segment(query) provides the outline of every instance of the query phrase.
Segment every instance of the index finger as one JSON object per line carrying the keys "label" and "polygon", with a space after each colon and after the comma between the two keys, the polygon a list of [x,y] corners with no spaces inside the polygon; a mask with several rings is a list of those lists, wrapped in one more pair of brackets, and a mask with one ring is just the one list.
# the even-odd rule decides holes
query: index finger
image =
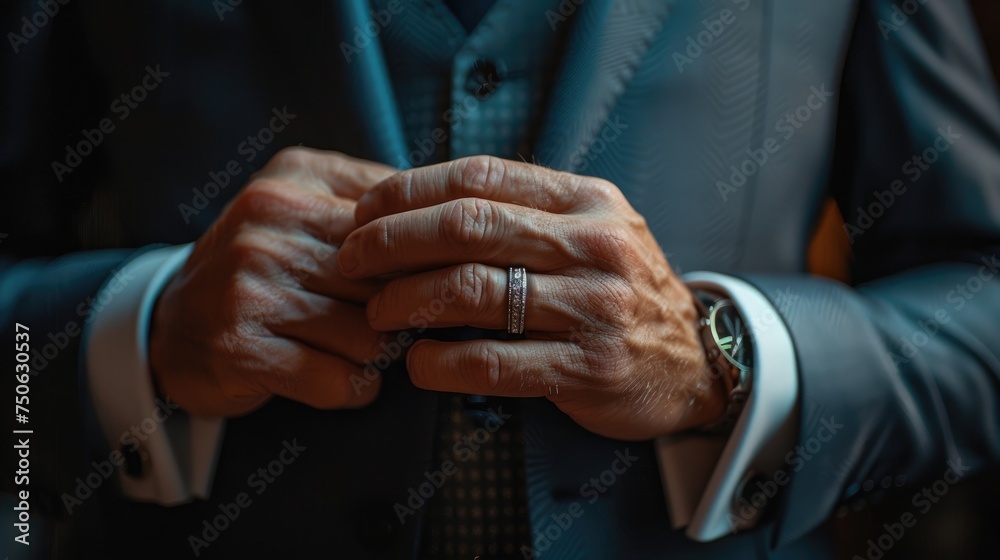
{"label": "index finger", "polygon": [[540,166],[488,156],[474,156],[440,164],[404,171],[391,176],[376,185],[359,199],[355,211],[355,217],[359,226],[385,216],[427,207],[462,198],[478,198],[528,207],[552,213],[565,214],[583,210],[619,195],[617,188],[607,181],[556,171]]}

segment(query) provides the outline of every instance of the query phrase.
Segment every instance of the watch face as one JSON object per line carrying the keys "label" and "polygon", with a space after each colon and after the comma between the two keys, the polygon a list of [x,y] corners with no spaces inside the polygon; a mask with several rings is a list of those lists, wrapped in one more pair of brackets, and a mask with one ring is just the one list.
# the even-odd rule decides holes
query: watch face
{"label": "watch face", "polygon": [[752,369],[753,352],[750,334],[735,305],[729,300],[723,300],[716,303],[712,308],[710,316],[710,321],[713,337],[724,355],[731,363],[744,370]]}

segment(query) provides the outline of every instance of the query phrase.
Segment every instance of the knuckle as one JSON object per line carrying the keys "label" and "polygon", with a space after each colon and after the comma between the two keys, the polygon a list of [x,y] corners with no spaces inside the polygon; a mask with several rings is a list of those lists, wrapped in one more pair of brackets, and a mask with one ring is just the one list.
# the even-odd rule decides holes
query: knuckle
{"label": "knuckle", "polygon": [[284,180],[257,172],[248,181],[245,188],[241,194],[245,195],[250,193],[254,193],[258,194],[262,192],[268,193],[273,192],[279,192],[284,189]]}
{"label": "knuckle", "polygon": [[287,184],[283,181],[265,177],[259,177],[252,180],[234,201],[232,207],[237,214],[245,219],[250,219],[262,217],[268,217],[288,211],[294,203]]}
{"label": "knuckle", "polygon": [[587,193],[589,197],[597,203],[610,204],[617,204],[625,199],[619,188],[611,182],[605,179],[599,178],[592,178],[588,183]]}
{"label": "knuckle", "polygon": [[[254,274],[268,274],[276,264],[270,254],[264,250],[258,236],[250,234],[236,235],[229,247],[229,253],[234,262],[236,271]],[[236,282],[237,286],[249,284],[246,278],[238,278]]]}
{"label": "knuckle", "polygon": [[489,296],[488,290],[489,284],[489,272],[486,266],[478,263],[469,263],[453,268],[445,288],[446,290],[450,289],[457,297],[455,303],[459,306],[461,311],[467,312],[477,312],[483,309]]}
{"label": "knuckle", "polygon": [[502,159],[493,156],[479,155],[456,161],[453,168],[457,175],[451,183],[455,185],[468,196],[477,196],[496,190],[504,181],[507,171],[505,163]]}
{"label": "knuckle", "polygon": [[626,214],[625,221],[627,228],[634,232],[648,232],[648,224],[644,216],[637,212],[633,211]]}
{"label": "knuckle", "polygon": [[472,198],[466,198],[449,203],[444,212],[444,216],[440,223],[442,237],[455,249],[469,253],[474,252],[481,248],[486,241],[499,234],[501,216],[494,206],[487,200]]}
{"label": "knuckle", "polygon": [[336,175],[341,175],[345,173],[350,172],[354,163],[347,155],[339,151],[328,150],[321,153],[321,157],[326,169]]}
{"label": "knuckle", "polygon": [[279,150],[269,161],[266,167],[278,172],[283,171],[299,169],[308,165],[313,156],[309,149],[297,146],[291,146]]}
{"label": "knuckle", "polygon": [[[316,195],[306,195],[297,198],[292,204],[299,208],[303,217],[303,221],[308,224],[317,224],[333,229],[338,225],[346,222],[353,223],[354,219],[353,208],[340,204],[334,203],[330,198]],[[326,237],[329,238],[332,234],[327,233]],[[316,232],[319,237],[324,236]]]}
{"label": "knuckle", "polygon": [[269,326],[290,326],[294,322],[315,315],[316,310],[315,302],[310,299],[305,291],[296,289],[278,289],[274,296],[279,303],[278,308],[282,310],[281,315],[266,318]]}
{"label": "knuckle", "polygon": [[278,312],[283,305],[283,299],[279,293],[279,288],[265,281],[261,281],[255,271],[249,269],[243,273],[238,274],[236,278],[229,286],[222,299],[224,307],[224,315],[236,336],[255,336],[268,325],[273,324],[274,318],[280,316]]}
{"label": "knuckle", "polygon": [[509,376],[505,374],[505,360],[497,345],[481,343],[470,346],[468,350],[467,362],[470,366],[468,373],[468,381],[471,387],[482,388],[484,392],[489,391],[503,390],[505,384],[509,381]]}
{"label": "knuckle", "polygon": [[265,395],[269,392],[262,388],[252,388],[239,380],[225,379],[227,380],[216,380],[215,386],[224,401],[235,402],[246,400],[251,395]]}

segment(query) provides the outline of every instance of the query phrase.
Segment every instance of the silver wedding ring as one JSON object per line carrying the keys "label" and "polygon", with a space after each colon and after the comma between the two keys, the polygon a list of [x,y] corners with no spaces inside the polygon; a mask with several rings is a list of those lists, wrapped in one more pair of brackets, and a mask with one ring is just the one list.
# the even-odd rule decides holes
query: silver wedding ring
{"label": "silver wedding ring", "polygon": [[526,305],[527,287],[527,276],[525,268],[521,267],[510,267],[508,271],[508,316],[507,331],[511,334],[523,334],[524,330]]}

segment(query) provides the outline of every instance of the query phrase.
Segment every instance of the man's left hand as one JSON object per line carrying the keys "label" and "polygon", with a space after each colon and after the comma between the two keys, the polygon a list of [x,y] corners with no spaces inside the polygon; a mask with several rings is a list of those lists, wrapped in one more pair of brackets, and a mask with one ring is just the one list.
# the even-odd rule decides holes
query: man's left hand
{"label": "man's left hand", "polygon": [[697,330],[698,315],[690,291],[674,273],[645,222],[615,186],[605,180],[560,172],[529,164],[479,156],[398,173],[380,183],[358,201],[355,214],[358,227],[344,242],[337,259],[342,275],[350,280],[397,275],[367,303],[367,317],[375,330],[389,331],[413,327],[415,311],[436,299],[450,303],[435,306],[434,327],[469,326],[491,329],[506,329],[508,266],[522,266],[529,272],[524,340],[416,341],[409,351],[406,365],[415,386],[436,391],[519,397],[546,397],[586,429],[615,439],[642,440],[708,424],[722,415],[726,401],[721,381],[712,378]]}

